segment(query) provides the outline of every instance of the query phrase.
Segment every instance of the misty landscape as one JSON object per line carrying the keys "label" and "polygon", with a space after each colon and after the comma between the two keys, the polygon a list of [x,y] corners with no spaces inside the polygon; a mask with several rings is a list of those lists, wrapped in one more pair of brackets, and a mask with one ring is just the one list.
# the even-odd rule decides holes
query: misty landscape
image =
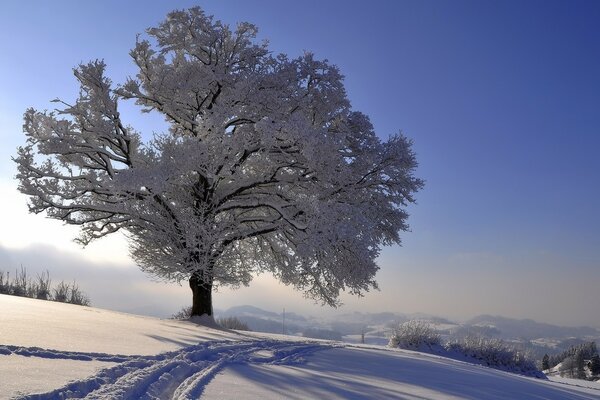
{"label": "misty landscape", "polygon": [[597,209],[600,193],[600,112],[600,4],[590,0],[458,1],[299,2],[255,1],[90,2],[29,0],[0,2],[0,138],[0,399],[262,399],[509,399],[584,400],[600,398],[600,214]]}

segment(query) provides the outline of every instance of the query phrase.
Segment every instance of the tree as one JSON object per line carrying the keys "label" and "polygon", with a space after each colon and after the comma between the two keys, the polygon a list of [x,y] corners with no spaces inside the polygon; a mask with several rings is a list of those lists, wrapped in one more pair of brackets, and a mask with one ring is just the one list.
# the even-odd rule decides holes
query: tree
{"label": "tree", "polygon": [[[193,294],[192,315],[212,314],[212,289],[220,285],[247,285],[255,274],[267,272],[324,303],[336,306],[341,289],[359,295],[375,287],[376,262],[381,246],[400,243],[399,232],[408,230],[406,208],[423,182],[413,176],[417,163],[409,140],[399,133],[382,142],[376,135],[368,117],[351,109],[338,68],[307,53],[295,59],[269,53],[266,43],[256,43],[256,26],[241,22],[234,30],[196,8],[170,13],[158,27],[146,30],[150,39],[139,39],[130,54],[139,70],[138,75],[115,87],[106,75],[103,60],[80,65],[73,71],[82,89],[74,104],[55,99],[59,108],[51,112],[28,109],[23,119],[27,143],[17,151],[19,190],[29,196],[29,210],[81,227],[78,241],[84,244],[122,230],[129,239],[131,256],[145,272],[166,280],[188,281]],[[124,100],[132,100],[145,112],[161,112],[169,126],[168,131],[147,139],[124,121],[118,107]]]}
{"label": "tree", "polygon": [[548,354],[545,354],[542,359],[542,370],[546,370],[550,369],[549,358]]}
{"label": "tree", "polygon": [[576,376],[577,367],[574,356],[568,356],[563,360],[559,369],[561,376],[565,376],[572,378]]}
{"label": "tree", "polygon": [[585,364],[584,353],[581,351],[577,351],[574,358],[575,370],[575,377],[578,379],[584,379],[586,378],[585,369]]}
{"label": "tree", "polygon": [[595,353],[591,358],[589,362],[588,366],[592,375],[600,375],[600,357],[598,353]]}

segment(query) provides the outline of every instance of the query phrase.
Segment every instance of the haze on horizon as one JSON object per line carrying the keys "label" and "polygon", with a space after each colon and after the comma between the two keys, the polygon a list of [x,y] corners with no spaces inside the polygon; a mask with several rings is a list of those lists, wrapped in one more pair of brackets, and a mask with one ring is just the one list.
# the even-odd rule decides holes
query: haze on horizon
{"label": "haze on horizon", "polygon": [[[411,231],[403,235],[403,247],[385,248],[379,260],[379,292],[368,293],[364,298],[344,297],[345,306],[335,312],[423,312],[455,319],[466,319],[479,314],[493,314],[559,324],[600,326],[600,214],[598,210],[600,195],[600,110],[600,25],[600,3],[589,1],[472,2],[414,1],[367,3],[335,1],[294,3],[227,1],[118,2],[82,3],[73,0],[50,3],[40,1],[0,3],[0,86],[0,270],[13,271],[23,264],[32,274],[47,268],[54,280],[77,280],[95,306],[167,317],[191,301],[188,286],[154,282],[127,258],[127,242],[119,235],[81,249],[71,241],[77,230],[27,212],[26,199],[16,191],[15,166],[10,158],[24,141],[21,119],[26,107],[51,108],[54,97],[71,101],[79,90],[71,71],[78,63],[100,58],[107,62],[109,75],[117,84],[136,72],[128,55],[138,33],[162,20],[168,11],[197,5],[229,24],[247,20],[258,26],[261,38],[269,39],[272,50],[295,56],[307,49],[341,67],[352,106],[369,115],[381,138],[400,130],[413,139],[419,165],[417,176],[426,180],[426,187],[417,194],[417,205],[409,208]],[[313,315],[332,312],[266,276],[239,290],[221,289],[214,300],[218,310],[246,303],[274,311],[285,309]],[[152,115],[139,115],[132,106],[128,118],[147,137],[164,128],[164,122]]]}

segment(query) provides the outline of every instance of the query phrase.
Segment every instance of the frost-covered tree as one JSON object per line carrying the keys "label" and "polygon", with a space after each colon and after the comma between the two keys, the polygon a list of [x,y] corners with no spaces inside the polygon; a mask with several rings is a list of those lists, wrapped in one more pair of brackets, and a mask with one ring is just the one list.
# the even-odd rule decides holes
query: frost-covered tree
{"label": "frost-covered tree", "polygon": [[600,357],[598,353],[596,353],[590,359],[588,367],[592,375],[600,375]]}
{"label": "frost-covered tree", "polygon": [[[29,210],[81,227],[78,241],[84,244],[122,230],[129,238],[131,255],[144,271],[167,280],[188,281],[193,293],[192,315],[212,314],[211,292],[216,286],[248,284],[254,275],[265,272],[327,304],[337,305],[341,289],[359,295],[377,286],[374,277],[378,267],[374,261],[382,246],[400,242],[399,232],[407,230],[405,205],[413,202],[413,195],[423,184],[413,175],[416,163],[410,140],[399,134],[384,141],[378,139],[367,116],[352,110],[344,89],[342,76],[335,66],[308,53],[294,59],[270,53],[266,43],[256,42],[256,26],[242,22],[233,29],[194,8],[170,13],[158,27],[147,30],[148,39],[139,38],[130,54],[139,73],[116,87],[106,75],[104,61],[92,61],[73,70],[81,88],[78,99],[71,103],[56,99],[59,108],[53,111],[26,110],[23,129],[28,139],[17,155],[19,190],[30,197]],[[143,111],[162,113],[170,128],[148,140],[124,121],[118,107],[123,100],[133,100]]]}
{"label": "frost-covered tree", "polygon": [[576,375],[576,370],[577,370],[574,356],[567,356],[562,362],[559,369],[561,376],[565,376],[567,377],[574,378]]}
{"label": "frost-covered tree", "polygon": [[547,354],[545,354],[542,359],[542,365],[541,369],[543,370],[547,370],[550,369],[549,360],[549,355]]}

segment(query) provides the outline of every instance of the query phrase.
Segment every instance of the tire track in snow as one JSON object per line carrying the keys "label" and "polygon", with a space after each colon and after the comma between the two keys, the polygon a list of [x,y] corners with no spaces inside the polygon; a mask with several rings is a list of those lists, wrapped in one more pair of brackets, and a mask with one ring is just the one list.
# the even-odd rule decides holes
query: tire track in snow
{"label": "tire track in snow", "polygon": [[211,341],[188,347],[175,351],[149,356],[131,356],[61,351],[13,346],[0,346],[0,355],[15,354],[24,356],[85,361],[104,361],[120,363],[114,367],[103,369],[95,376],[70,383],[63,387],[47,393],[27,395],[19,398],[21,400],[41,400],[79,398],[103,400],[108,399],[145,399],[149,400],[166,399],[186,400],[199,398],[205,387],[215,375],[219,371],[228,365],[239,363],[288,365],[302,363],[307,355],[320,350],[331,348],[333,346],[308,342],[287,342],[272,340],[258,341]]}

